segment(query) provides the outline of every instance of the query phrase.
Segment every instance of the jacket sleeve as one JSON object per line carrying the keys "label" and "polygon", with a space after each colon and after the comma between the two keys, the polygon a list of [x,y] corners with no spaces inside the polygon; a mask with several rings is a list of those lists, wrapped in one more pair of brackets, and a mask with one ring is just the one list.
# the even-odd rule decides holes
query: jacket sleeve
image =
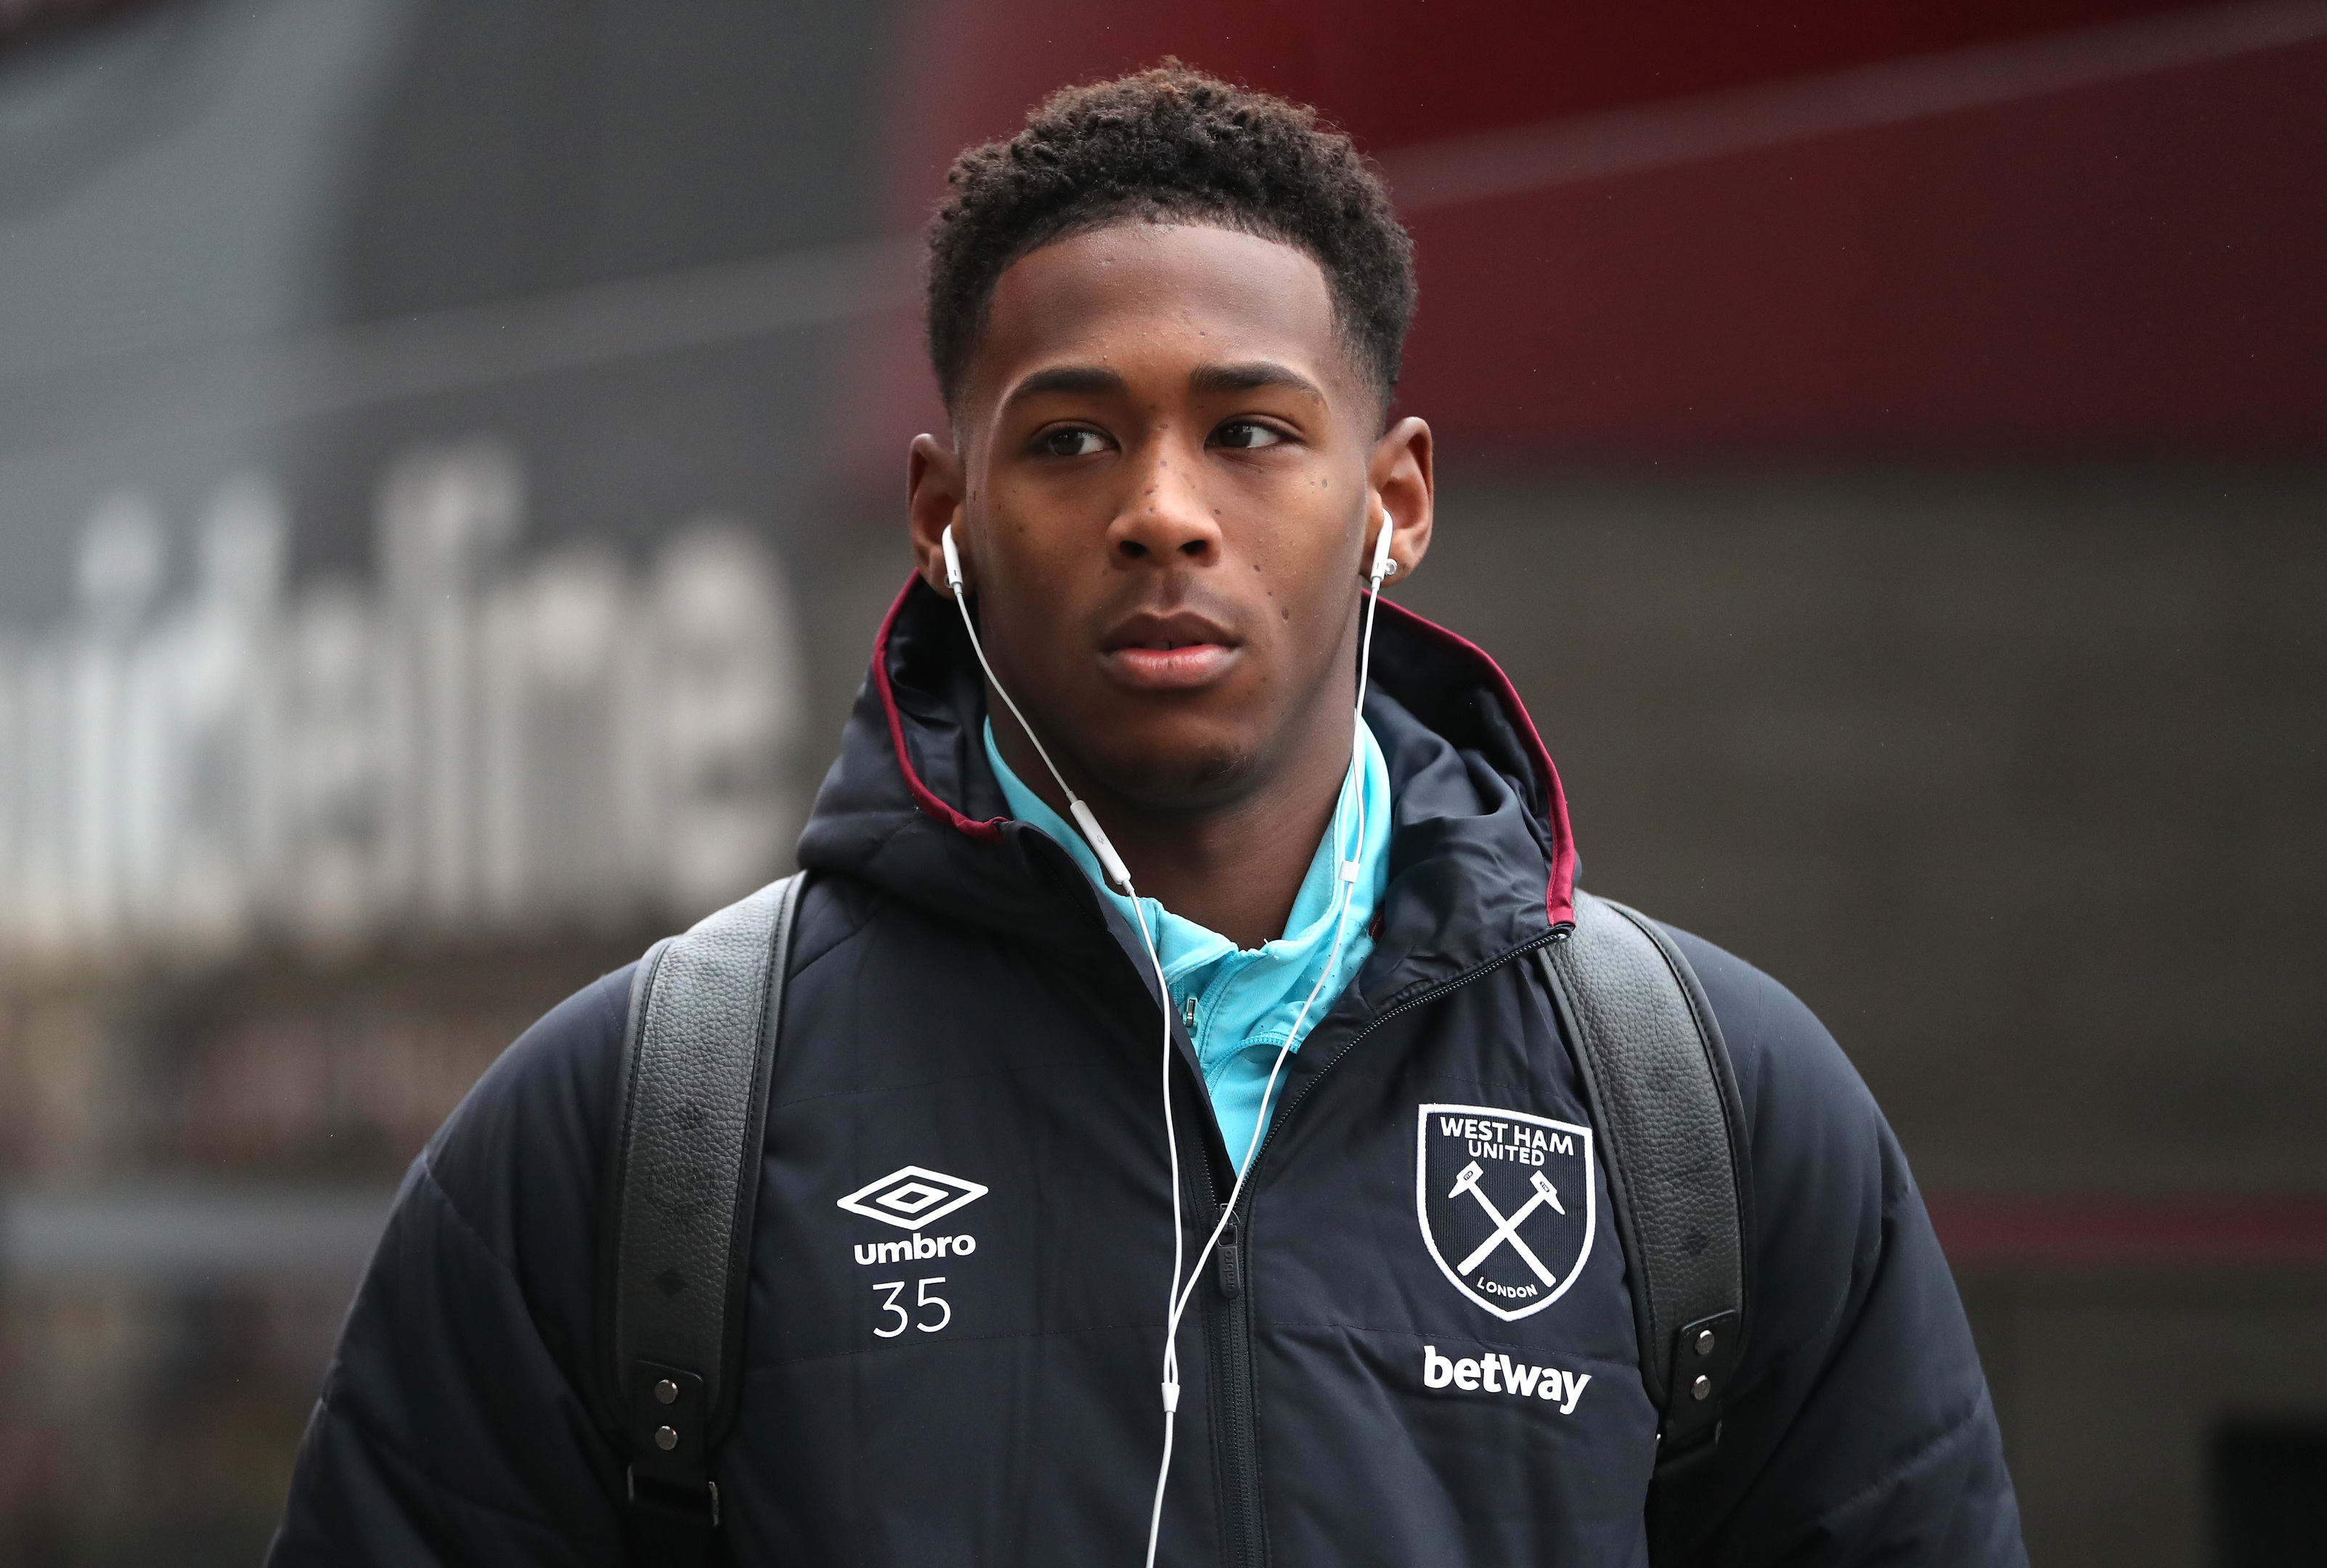
{"label": "jacket sleeve", "polygon": [[628,989],[627,970],[578,992],[525,1033],[480,1081],[410,1169],[347,1321],[297,1457],[285,1517],[267,1559],[276,1568],[498,1564],[614,1565],[625,1562],[619,1503],[622,1468],[612,1441],[586,1407],[578,1373],[589,1353],[593,1242],[599,1165]]}
{"label": "jacket sleeve", "polygon": [[1726,953],[1682,932],[1672,933],[1703,982],[1732,1053],[1750,1134],[1756,1278],[1749,1336],[1713,1461],[1658,1510],[1659,1563],[1860,1568],[1875,1563],[2025,1568],[2017,1508],[1984,1374],[1949,1269],[1899,1144],[1859,1077],[1820,1022],[1784,987]]}

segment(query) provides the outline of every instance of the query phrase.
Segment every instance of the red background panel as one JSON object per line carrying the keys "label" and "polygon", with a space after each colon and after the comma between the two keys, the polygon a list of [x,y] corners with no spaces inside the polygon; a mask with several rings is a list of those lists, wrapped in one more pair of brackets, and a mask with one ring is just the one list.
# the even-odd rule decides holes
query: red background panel
{"label": "red background panel", "polygon": [[[2089,0],[1870,6],[1812,0],[1748,9],[1677,0],[1631,6],[1514,6],[1472,0],[1266,0],[1249,4],[1034,5],[1030,0],[930,0],[900,77],[894,188],[900,223],[918,222],[960,145],[1007,132],[1051,88],[1177,54],[1205,68],[1316,103],[1398,171],[1403,147],[1461,163],[1472,135],[1572,127],[1581,147],[1672,124],[1715,131],[1705,146],[1550,174],[1538,188],[1434,206],[1424,186],[1399,187],[1418,246],[1423,291],[1401,405],[1431,419],[1452,451],[1615,453],[1662,456],[1984,451],[2001,454],[2307,452],[2327,443],[2327,5],[2161,6]],[[1925,82],[1958,71],[1967,89],[1903,115],[1874,108],[1722,151],[1721,117],[1789,101],[1849,102],[1836,73],[1906,67]],[[934,421],[926,375],[894,321],[863,346],[878,448]],[[2128,59],[2126,40],[2243,25],[2258,18],[2294,42]],[[2041,51],[2053,77],[2020,69]]]}
{"label": "red background panel", "polygon": [[2327,204],[2320,194],[2327,157],[2327,42],[2146,78],[1424,213],[1414,219],[1424,293],[1401,400],[1466,443],[1701,451],[1836,446],[2118,447],[2159,443],[2216,450],[2316,443],[2327,432]]}
{"label": "red background panel", "polygon": [[935,198],[944,167],[958,146],[1014,132],[1028,107],[1063,84],[1142,68],[1173,53],[1213,73],[1317,105],[1373,152],[1427,138],[1541,120],[2186,8],[2164,0],[1977,0],[1871,5],[1863,0],[1782,0],[1746,6],[1693,0],[1633,0],[1633,4],[1514,4],[1512,0],[1178,0],[1172,4],[1103,0],[1062,6],[1051,0],[930,0],[913,30],[906,92],[909,196],[919,204]]}

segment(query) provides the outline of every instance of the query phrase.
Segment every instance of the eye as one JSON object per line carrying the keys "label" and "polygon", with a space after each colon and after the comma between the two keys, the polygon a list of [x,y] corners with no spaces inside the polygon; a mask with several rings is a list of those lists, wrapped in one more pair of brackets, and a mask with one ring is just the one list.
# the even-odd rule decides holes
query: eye
{"label": "eye", "polygon": [[1256,449],[1281,443],[1289,439],[1284,433],[1271,426],[1252,420],[1232,420],[1220,427],[1213,438],[1214,444],[1229,449]]}
{"label": "eye", "polygon": [[1041,437],[1038,443],[1042,451],[1050,455],[1063,458],[1072,458],[1095,454],[1106,449],[1107,439],[1098,432],[1088,428],[1070,427],[1052,431]]}

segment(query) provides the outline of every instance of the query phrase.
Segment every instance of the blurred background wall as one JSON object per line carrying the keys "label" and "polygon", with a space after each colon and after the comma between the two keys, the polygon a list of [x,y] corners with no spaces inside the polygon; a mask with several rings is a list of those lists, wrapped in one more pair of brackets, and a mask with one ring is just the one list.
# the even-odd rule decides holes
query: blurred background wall
{"label": "blurred background wall", "polygon": [[1726,944],[1789,982],[1829,1022],[1901,1130],[1972,1308],[2039,1563],[2188,1565],[2327,1561],[2327,1056],[2311,966],[2327,931],[2327,4],[2072,0],[1522,6],[1481,0],[582,4],[482,0],[0,2],[0,1560],[30,1563],[242,1563],[262,1546],[337,1319],[403,1165],[483,1065],[536,1013],[671,928],[780,869],[904,561],[900,499],[904,441],[940,424],[915,340],[913,233],[956,147],[1007,132],[1049,88],[1172,55],[1320,105],[1379,160],[1417,237],[1424,295],[1400,400],[1441,435],[1441,544],[1405,598],[1503,658],[1563,765],[1589,883]]}

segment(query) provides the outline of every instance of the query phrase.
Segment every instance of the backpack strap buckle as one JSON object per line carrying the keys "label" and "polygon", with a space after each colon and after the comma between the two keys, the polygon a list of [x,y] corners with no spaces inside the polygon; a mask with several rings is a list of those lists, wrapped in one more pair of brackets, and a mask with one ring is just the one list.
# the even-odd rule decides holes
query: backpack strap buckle
{"label": "backpack strap buckle", "polygon": [[[718,1530],[721,1522],[719,1492],[715,1482],[707,1479],[693,1485],[669,1483],[650,1475],[641,1481],[635,1463],[626,1468],[626,1495],[632,1506],[674,1516],[674,1523],[706,1530]],[[704,1495],[699,1498],[694,1495],[694,1485],[699,1485]]]}

